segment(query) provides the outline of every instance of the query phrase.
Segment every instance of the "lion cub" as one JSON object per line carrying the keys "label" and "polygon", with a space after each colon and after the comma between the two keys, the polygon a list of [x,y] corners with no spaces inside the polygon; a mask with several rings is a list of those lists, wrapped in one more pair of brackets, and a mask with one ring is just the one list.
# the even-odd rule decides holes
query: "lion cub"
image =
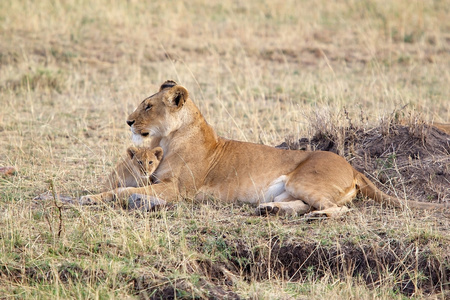
{"label": "lion cub", "polygon": [[106,182],[105,187],[109,190],[121,187],[140,187],[152,184],[152,175],[159,165],[163,156],[163,150],[160,146],[155,148],[137,147],[132,146],[127,149],[127,157],[119,163],[109,176]]}

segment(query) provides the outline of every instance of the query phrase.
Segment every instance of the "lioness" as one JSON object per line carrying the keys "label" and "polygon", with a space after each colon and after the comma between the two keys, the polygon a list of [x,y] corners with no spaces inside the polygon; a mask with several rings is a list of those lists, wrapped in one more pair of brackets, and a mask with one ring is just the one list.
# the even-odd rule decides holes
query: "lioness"
{"label": "lioness", "polygon": [[311,210],[313,215],[337,216],[349,210],[344,205],[352,200],[358,191],[377,201],[399,207],[404,205],[426,209],[444,207],[444,205],[412,201],[403,201],[383,193],[365,176],[356,170],[343,158],[331,152],[313,151],[283,150],[263,145],[226,139],[218,136],[189,97],[188,91],[174,81],[168,80],[161,85],[159,92],[143,100],[133,113],[129,115],[127,123],[131,128],[134,142],[141,142],[143,138],[152,137],[152,146],[161,146],[164,150],[164,159],[155,173],[161,183],[144,187],[132,188],[121,188],[96,195],[83,196],[82,201],[92,202],[101,201],[111,201],[116,198],[123,199],[133,194],[144,194],[153,206],[175,201],[179,198],[212,196],[226,202],[240,201],[258,204],[257,213],[303,214]]}
{"label": "lioness", "polygon": [[136,147],[132,146],[127,149],[127,157],[121,161],[111,173],[105,183],[106,190],[110,190],[121,187],[141,187],[151,184],[151,176],[158,167],[163,156],[163,149],[160,147],[153,148],[141,147]]}

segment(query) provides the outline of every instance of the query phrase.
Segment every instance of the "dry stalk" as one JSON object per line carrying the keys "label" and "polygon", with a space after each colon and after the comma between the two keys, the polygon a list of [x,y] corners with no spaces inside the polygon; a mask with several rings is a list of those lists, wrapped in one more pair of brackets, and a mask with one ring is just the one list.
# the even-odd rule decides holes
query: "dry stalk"
{"label": "dry stalk", "polygon": [[[53,209],[54,207],[57,211],[58,221],[58,229],[57,236],[59,239],[63,230],[64,225],[64,223],[62,215],[62,209],[63,205],[62,203],[58,204],[58,200],[57,197],[58,197],[54,182],[51,178],[48,182],[49,184],[49,188],[52,194],[53,198],[53,205],[54,203]],[[53,234],[53,229],[50,221],[48,217],[48,214],[45,215],[51,231]]]}

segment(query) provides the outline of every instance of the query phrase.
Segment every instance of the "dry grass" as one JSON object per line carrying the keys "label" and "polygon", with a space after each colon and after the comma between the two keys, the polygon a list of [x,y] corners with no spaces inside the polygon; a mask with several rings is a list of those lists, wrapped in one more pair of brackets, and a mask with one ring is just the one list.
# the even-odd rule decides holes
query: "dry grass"
{"label": "dry grass", "polygon": [[[359,207],[345,219],[306,223],[300,219],[261,218],[250,215],[254,208],[243,206],[228,206],[218,203],[184,203],[156,214],[141,214],[115,208],[58,207],[61,203],[53,200],[33,202],[34,197],[48,190],[51,182],[59,193],[75,196],[100,189],[100,178],[107,174],[130,142],[125,119],[140,100],[154,92],[165,79],[174,78],[187,88],[207,119],[222,136],[276,146],[287,137],[311,136],[320,124],[329,131],[348,123],[344,109],[355,125],[369,127],[388,117],[393,110],[404,106],[427,121],[450,122],[450,34],[449,5],[444,1],[248,1],[244,3],[233,1],[55,1],[5,0],[0,3],[0,165],[14,165],[19,171],[16,176],[0,179],[0,298],[125,298],[175,294],[179,297],[218,298],[236,295],[246,298],[337,298],[346,299],[401,298],[405,295],[420,297],[431,294],[444,299],[449,281],[449,216],[431,213],[385,210],[377,206]],[[400,250],[405,254],[390,261],[392,268],[357,271],[356,261],[345,261],[338,269],[324,261],[307,260],[291,280],[288,262],[278,263],[280,253],[272,254],[274,237],[292,253],[297,245],[327,253],[354,253],[383,263],[382,253],[396,256]]]}

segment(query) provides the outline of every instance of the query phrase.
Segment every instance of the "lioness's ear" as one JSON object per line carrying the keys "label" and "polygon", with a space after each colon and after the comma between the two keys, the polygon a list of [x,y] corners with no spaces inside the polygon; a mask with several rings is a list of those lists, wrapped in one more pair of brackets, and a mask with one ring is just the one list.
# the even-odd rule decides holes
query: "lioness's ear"
{"label": "lioness's ear", "polygon": [[165,89],[170,88],[171,88],[177,85],[177,83],[173,80],[166,80],[161,86],[159,92],[160,92]]}
{"label": "lioness's ear", "polygon": [[158,160],[159,161],[161,161],[163,156],[163,149],[161,147],[157,147],[153,149],[154,154]]}
{"label": "lioness's ear", "polygon": [[182,107],[188,98],[189,95],[187,90],[183,87],[177,85],[168,90],[166,96],[166,103],[168,106],[173,107],[179,109]]}
{"label": "lioness's ear", "polygon": [[134,159],[133,158],[138,150],[136,147],[132,146],[128,148],[127,151],[127,155],[128,155],[130,159]]}

